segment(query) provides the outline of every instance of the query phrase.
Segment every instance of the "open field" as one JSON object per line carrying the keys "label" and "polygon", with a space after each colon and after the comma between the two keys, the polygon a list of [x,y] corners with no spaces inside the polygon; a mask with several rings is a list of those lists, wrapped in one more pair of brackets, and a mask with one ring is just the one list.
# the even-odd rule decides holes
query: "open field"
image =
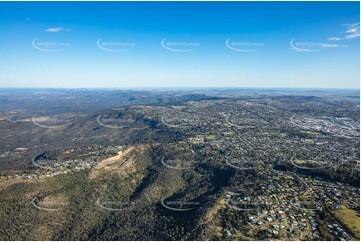
{"label": "open field", "polygon": [[355,238],[360,239],[360,215],[359,211],[353,210],[354,209],[349,209],[344,206],[341,207],[343,208],[333,211],[333,215],[345,226],[350,230],[355,237]]}

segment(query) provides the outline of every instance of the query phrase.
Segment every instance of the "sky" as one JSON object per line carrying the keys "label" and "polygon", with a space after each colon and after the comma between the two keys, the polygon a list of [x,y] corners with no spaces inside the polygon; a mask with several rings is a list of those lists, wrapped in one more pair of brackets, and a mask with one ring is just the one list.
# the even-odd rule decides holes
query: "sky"
{"label": "sky", "polygon": [[359,2],[0,2],[0,87],[92,88],[171,87],[252,87],[331,88],[359,88],[360,76],[360,14]]}

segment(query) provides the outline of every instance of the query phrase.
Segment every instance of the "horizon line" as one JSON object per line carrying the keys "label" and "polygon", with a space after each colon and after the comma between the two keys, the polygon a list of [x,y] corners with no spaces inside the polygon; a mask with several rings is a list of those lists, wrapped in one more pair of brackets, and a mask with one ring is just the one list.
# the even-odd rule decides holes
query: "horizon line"
{"label": "horizon line", "polygon": [[244,87],[236,86],[232,87],[226,86],[208,86],[210,87],[204,86],[193,87],[183,86],[176,86],[172,87],[170,86],[155,86],[153,87],[145,86],[143,87],[0,87],[0,89],[91,89],[95,90],[104,89],[108,90],[137,89],[321,89],[325,90],[326,89],[349,90],[359,90],[360,92],[360,87]]}

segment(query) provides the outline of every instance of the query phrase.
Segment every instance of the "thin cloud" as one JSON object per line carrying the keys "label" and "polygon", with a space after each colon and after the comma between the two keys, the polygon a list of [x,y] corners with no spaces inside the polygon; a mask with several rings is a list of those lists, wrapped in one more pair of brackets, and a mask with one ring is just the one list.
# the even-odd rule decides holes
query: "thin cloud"
{"label": "thin cloud", "polygon": [[58,32],[67,31],[71,31],[71,30],[58,27],[53,27],[55,28],[50,28],[43,30],[46,32],[54,33]]}
{"label": "thin cloud", "polygon": [[347,35],[346,34],[345,39],[352,39],[359,38],[360,36],[360,23],[355,23],[353,24],[347,24],[346,27],[347,25],[347,30],[345,32]]}
{"label": "thin cloud", "polygon": [[336,41],[343,40],[343,38],[335,37],[330,37],[332,38],[328,38],[327,40],[332,41]]}
{"label": "thin cloud", "polygon": [[360,37],[360,23],[355,23],[351,24],[344,24],[347,28],[344,34],[347,34],[343,37],[333,37],[327,39],[330,41],[348,40],[358,38]]}

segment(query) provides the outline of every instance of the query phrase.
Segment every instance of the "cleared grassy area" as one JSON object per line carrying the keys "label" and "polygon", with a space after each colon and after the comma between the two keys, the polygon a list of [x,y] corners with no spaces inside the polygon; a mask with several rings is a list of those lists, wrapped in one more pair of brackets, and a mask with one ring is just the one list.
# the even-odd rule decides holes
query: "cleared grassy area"
{"label": "cleared grassy area", "polygon": [[297,159],[293,161],[297,164],[305,164],[306,163],[305,160],[304,160]]}
{"label": "cleared grassy area", "polygon": [[336,210],[332,212],[333,214],[339,221],[341,223],[349,229],[352,233],[355,238],[360,239],[360,215],[359,211],[353,210],[354,209],[349,209],[343,206],[342,209]]}
{"label": "cleared grassy area", "polygon": [[216,139],[216,136],[214,135],[197,135],[196,138],[201,139]]}
{"label": "cleared grassy area", "polygon": [[300,132],[305,134],[314,135],[320,135],[322,134],[317,132],[311,131],[305,131],[301,130]]}

